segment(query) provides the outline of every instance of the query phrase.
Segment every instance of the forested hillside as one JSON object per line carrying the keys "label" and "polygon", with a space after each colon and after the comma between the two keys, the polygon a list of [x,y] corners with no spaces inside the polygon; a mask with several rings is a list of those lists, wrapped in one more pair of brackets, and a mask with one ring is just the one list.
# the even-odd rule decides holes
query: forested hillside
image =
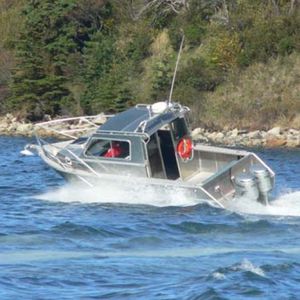
{"label": "forested hillside", "polygon": [[0,113],[12,112],[19,117],[34,121],[43,119],[46,114],[53,116],[62,115],[95,114],[103,111],[116,112],[134,104],[165,100],[168,96],[177,54],[183,33],[185,40],[174,92],[172,99],[192,107],[194,124],[219,128],[234,127],[266,128],[278,124],[300,129],[300,0],[66,0],[0,0]]}

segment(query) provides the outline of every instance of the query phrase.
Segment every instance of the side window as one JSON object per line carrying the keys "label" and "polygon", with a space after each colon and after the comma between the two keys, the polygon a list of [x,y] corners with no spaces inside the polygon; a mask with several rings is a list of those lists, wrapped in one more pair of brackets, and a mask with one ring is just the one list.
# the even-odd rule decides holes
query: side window
{"label": "side window", "polygon": [[88,156],[90,156],[108,158],[117,158],[130,159],[130,146],[128,141],[110,140],[99,139],[95,139],[89,146],[85,154]]}
{"label": "side window", "polygon": [[177,141],[183,137],[187,135],[188,135],[188,131],[185,119],[183,118],[178,118],[171,123],[171,124],[174,135],[175,140]]}

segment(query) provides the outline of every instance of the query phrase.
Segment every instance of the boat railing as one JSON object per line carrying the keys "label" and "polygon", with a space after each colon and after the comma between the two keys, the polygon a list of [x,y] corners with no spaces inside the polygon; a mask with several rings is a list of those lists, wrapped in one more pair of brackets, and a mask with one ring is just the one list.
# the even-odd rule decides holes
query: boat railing
{"label": "boat railing", "polygon": [[[149,113],[149,118],[140,122],[135,131],[136,132],[146,133],[145,132],[147,127],[149,123],[156,119],[159,119],[163,113],[172,112],[174,113],[174,116],[178,116],[186,113],[190,111],[190,110],[187,106],[183,106],[178,103],[173,102],[171,103],[166,102],[166,106],[162,106],[161,111],[157,112],[154,111],[152,106],[151,105],[139,104],[136,105],[137,108],[147,108]],[[156,104],[159,104],[164,102],[160,102]]]}
{"label": "boat railing", "polygon": [[38,137],[42,135],[49,136],[57,137],[58,138],[62,138],[77,139],[79,136],[97,129],[101,125],[109,118],[110,118],[114,115],[97,114],[99,115],[88,116],[72,117],[60,119],[52,120],[44,122],[39,123],[35,125],[35,135]]}
{"label": "boat railing", "polygon": [[[49,143],[41,138],[37,141],[39,142],[40,150],[42,152],[44,156],[53,161],[59,165],[64,169],[67,169],[67,165],[66,162],[64,162],[58,157],[54,154],[55,152],[58,153],[62,148],[56,146]],[[50,149],[43,147],[46,145],[51,145],[52,151],[50,151]],[[55,151],[52,150],[55,149]]]}
{"label": "boat railing", "polygon": [[[45,159],[49,160],[58,165],[65,171],[72,169],[72,165],[75,161],[78,169],[80,164],[82,170],[94,175],[97,177],[101,177],[101,175],[92,167],[83,160],[75,153],[72,150],[62,146],[59,146],[60,143],[49,143],[45,140],[43,138],[39,138],[38,140],[40,155],[44,155]],[[83,182],[92,187],[94,185],[85,178],[84,178],[77,173],[77,177],[83,181]],[[56,154],[63,150],[67,152],[69,156],[59,156]],[[50,148],[48,148],[51,147],[51,151]],[[68,160],[65,159],[68,158]]]}
{"label": "boat railing", "polygon": [[[66,147],[66,144],[72,144],[72,142],[80,137],[86,136],[99,128],[107,119],[112,117],[112,115],[107,115],[101,114],[99,115],[75,117],[53,120],[36,124],[35,127],[35,135],[39,146],[37,150],[42,153],[44,157],[66,170],[72,168],[72,163],[75,162],[83,167],[81,168],[97,176],[101,176],[95,170],[78,156],[72,149],[73,148]],[[66,156],[61,156],[57,154],[62,150],[67,151],[69,159],[68,161]],[[53,138],[54,138],[58,141],[53,144]]]}

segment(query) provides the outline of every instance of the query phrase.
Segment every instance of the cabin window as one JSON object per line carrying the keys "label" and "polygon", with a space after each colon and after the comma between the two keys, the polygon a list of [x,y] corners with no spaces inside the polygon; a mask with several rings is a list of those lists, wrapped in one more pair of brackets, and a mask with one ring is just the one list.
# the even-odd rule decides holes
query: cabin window
{"label": "cabin window", "polygon": [[187,135],[188,135],[188,130],[185,119],[183,118],[178,118],[171,123],[173,134],[174,132],[174,137],[176,141],[180,140],[183,137]]}
{"label": "cabin window", "polygon": [[98,139],[94,139],[90,144],[85,154],[88,156],[100,157],[109,159],[111,158],[115,158],[130,159],[130,144],[128,141],[112,140]]}

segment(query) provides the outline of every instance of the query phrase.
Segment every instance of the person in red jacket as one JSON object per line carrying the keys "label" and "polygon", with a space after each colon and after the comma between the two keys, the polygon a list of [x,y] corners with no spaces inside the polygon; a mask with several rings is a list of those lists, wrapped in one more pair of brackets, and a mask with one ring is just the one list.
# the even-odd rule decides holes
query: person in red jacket
{"label": "person in red jacket", "polygon": [[111,158],[115,157],[119,157],[122,153],[122,150],[119,142],[115,141],[112,141],[111,148],[109,148],[107,152],[104,155],[104,157]]}

